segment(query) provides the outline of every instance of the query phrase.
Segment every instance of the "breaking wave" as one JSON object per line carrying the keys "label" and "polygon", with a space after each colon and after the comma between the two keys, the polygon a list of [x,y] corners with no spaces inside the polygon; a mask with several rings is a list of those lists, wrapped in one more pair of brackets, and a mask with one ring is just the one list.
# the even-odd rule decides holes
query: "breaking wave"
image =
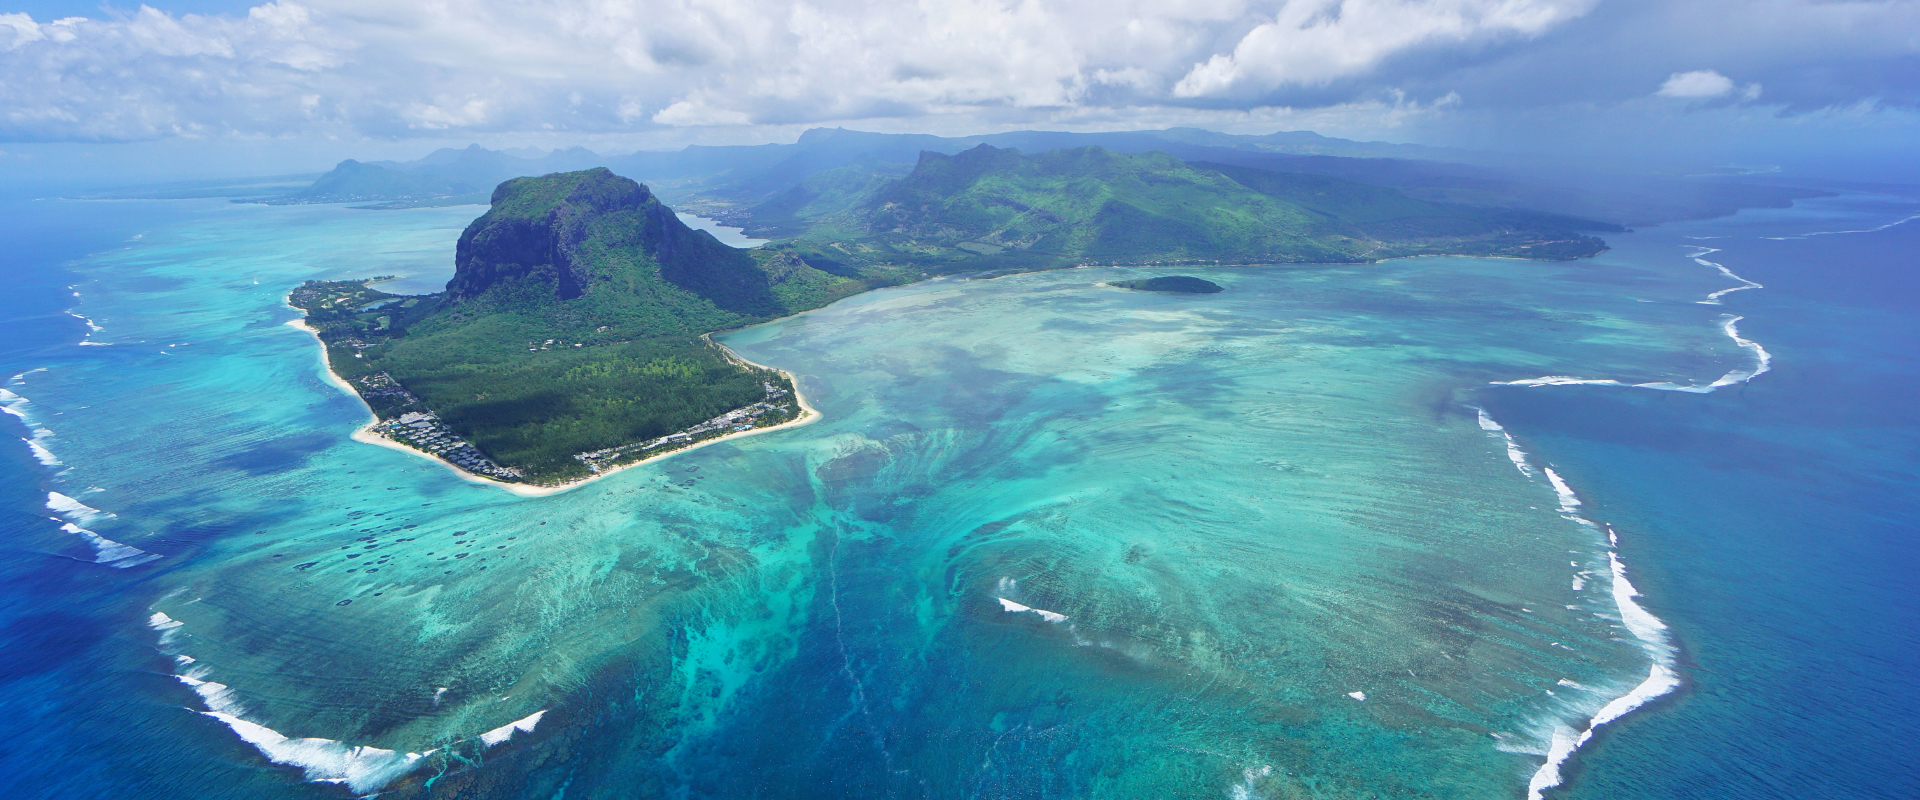
{"label": "breaking wave", "polygon": [[[39,463],[49,467],[65,466],[63,461],[54,453],[49,444],[54,437],[53,431],[36,423],[32,412],[33,404],[26,398],[8,389],[0,388],[0,411],[20,419],[30,430],[32,436],[22,439]],[[18,384],[25,373],[14,377],[14,383]]]}
{"label": "breaking wave", "polygon": [[60,524],[62,530],[86,540],[96,550],[95,563],[118,568],[130,568],[159,559],[158,555],[108,539],[70,522]]}
{"label": "breaking wave", "polygon": [[1892,222],[1866,229],[1831,231],[1817,231],[1789,236],[1769,237],[1760,237],[1766,239],[1780,241],[1805,239],[1816,236],[1867,233],[1878,232],[1902,225],[1920,219],[1920,214],[1914,214]]}
{"label": "breaking wave", "polygon": [[1047,622],[1058,623],[1068,620],[1069,616],[1046,610],[1030,607],[1005,598],[997,598],[1004,611],[1011,613],[1033,613],[1039,616]]}
{"label": "breaking wave", "polygon": [[[1531,387],[1546,386],[1585,385],[1624,387],[1703,394],[1725,387],[1743,384],[1770,370],[1771,356],[1759,343],[1739,336],[1737,325],[1745,317],[1726,313],[1721,320],[1722,331],[1742,350],[1753,358],[1755,364],[1749,369],[1733,369],[1709,384],[1678,384],[1670,382],[1654,382],[1632,383],[1611,379],[1597,379],[1555,375],[1507,381],[1494,381],[1490,384]],[[1732,292],[1765,287],[1731,272],[1723,265],[1700,258],[1718,249],[1695,246],[1698,251],[1690,256],[1697,263],[1712,267],[1732,279],[1740,281],[1742,285],[1710,293],[1700,304],[1721,305],[1721,298]]]}
{"label": "breaking wave", "polygon": [[[332,739],[313,737],[291,737],[245,718],[249,711],[230,686],[207,679],[211,670],[189,655],[171,651],[185,625],[162,612],[152,612],[147,625],[159,633],[162,650],[173,656],[178,668],[174,677],[197,693],[206,709],[200,713],[221,722],[273,763],[300,768],[308,781],[341,784],[360,796],[376,793],[395,780],[411,772],[442,747],[419,752],[402,752],[365,745],[351,745]],[[548,711],[542,710],[475,737],[484,749],[507,741],[517,733],[531,733]]]}
{"label": "breaking wave", "polygon": [[117,516],[110,512],[105,512],[87,505],[65,494],[49,491],[46,507],[77,523],[90,524],[102,519],[110,519]]}
{"label": "breaking wave", "polygon": [[1763,285],[1745,278],[1733,272],[1720,263],[1706,260],[1703,256],[1720,251],[1716,248],[1701,247],[1691,257],[1698,264],[1714,268],[1728,278],[1740,282],[1741,285],[1712,292],[1705,299],[1695,302],[1706,305],[1722,305],[1721,298],[1730,293],[1752,289],[1764,288]]}
{"label": "breaking wave", "polygon": [[[1571,485],[1550,467],[1540,467],[1540,473],[1544,475],[1558,502],[1557,511],[1564,517],[1594,531],[1606,533],[1608,559],[1611,569],[1611,597],[1622,624],[1639,642],[1651,661],[1648,677],[1626,693],[1610,699],[1578,729],[1559,720],[1553,723],[1543,750],[1530,751],[1547,757],[1529,780],[1529,800],[1542,800],[1544,791],[1562,784],[1562,768],[1578,749],[1589,741],[1599,727],[1614,721],[1652,700],[1672,691],[1682,683],[1674,668],[1675,652],[1665,623],[1637,602],[1638,592],[1628,579],[1624,562],[1619,555],[1619,534],[1610,527],[1581,516],[1582,501]],[[1482,409],[1476,408],[1483,431],[1503,437],[1515,464],[1525,475],[1532,476],[1525,454],[1514,441],[1512,436]],[[1584,589],[1585,573],[1575,573],[1573,589]],[[1583,689],[1587,688],[1562,678],[1559,685]]]}

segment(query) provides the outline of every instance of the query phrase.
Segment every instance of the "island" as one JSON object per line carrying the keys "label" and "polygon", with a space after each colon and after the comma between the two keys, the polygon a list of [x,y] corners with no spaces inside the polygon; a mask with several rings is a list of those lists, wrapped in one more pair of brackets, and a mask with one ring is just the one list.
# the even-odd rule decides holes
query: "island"
{"label": "island", "polygon": [[[1088,265],[1360,263],[1410,255],[1448,254],[1567,260],[1599,253],[1606,244],[1579,231],[1608,226],[1550,214],[1446,205],[1343,179],[1183,161],[1161,153],[1121,154],[1094,147],[1029,154],[984,145],[952,156],[929,152],[905,175],[854,167],[824,172],[754,209],[754,224],[780,239],[753,250],[736,249],[684,224],[649,188],[603,167],[506,180],[491,193],[488,210],[464,230],[454,252],[455,273],[443,292],[408,297],[381,291],[381,280],[311,281],[292,290],[287,301],[306,315],[299,323],[321,340],[330,374],[365,401],[374,419],[357,437],[435,457],[473,479],[504,483],[524,491],[556,490],[660,456],[724,438],[797,424],[813,417],[789,374],[743,360],[709,335],[810,309],[862,291],[953,273],[993,274]],[[1221,287],[1188,275],[1114,283],[1146,291],[1217,292]]]}
{"label": "island", "polygon": [[1180,293],[1218,293],[1223,291],[1223,287],[1206,280],[1190,276],[1161,276],[1152,278],[1109,282],[1106,284],[1114,287],[1143,291]]}

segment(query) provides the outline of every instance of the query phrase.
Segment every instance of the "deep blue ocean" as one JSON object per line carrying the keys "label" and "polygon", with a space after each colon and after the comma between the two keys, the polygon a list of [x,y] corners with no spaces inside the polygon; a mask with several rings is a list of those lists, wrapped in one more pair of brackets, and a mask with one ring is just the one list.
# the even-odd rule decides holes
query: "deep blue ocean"
{"label": "deep blue ocean", "polygon": [[0,427],[0,798],[237,798],[1312,797],[1587,798],[1920,797],[1920,770],[1904,748],[1920,737],[1920,464],[1920,198],[1849,196],[1612,236],[1608,254],[1568,264],[1435,257],[1362,265],[1204,270],[1228,291],[1199,299],[1105,288],[1142,270],[1077,270],[886,289],[719,338],[753,360],[794,371],[822,421],[674,456],[549,498],[517,498],[408,455],[351,441],[366,409],[331,385],[283,297],[300,280],[393,274],[423,292],[451,275],[451,244],[477,207],[386,212],[197,201],[0,200]]}

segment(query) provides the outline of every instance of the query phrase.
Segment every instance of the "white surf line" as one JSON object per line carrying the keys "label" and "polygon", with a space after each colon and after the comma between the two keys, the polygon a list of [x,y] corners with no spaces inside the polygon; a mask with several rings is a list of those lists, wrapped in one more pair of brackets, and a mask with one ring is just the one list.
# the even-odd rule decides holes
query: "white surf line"
{"label": "white surf line", "polygon": [[64,531],[87,541],[95,550],[95,563],[123,569],[137,566],[159,559],[161,556],[106,538],[82,526],[103,519],[112,519],[118,515],[94,508],[62,493],[49,491],[46,507],[66,518],[49,518]]}
{"label": "white surf line", "polygon": [[1721,298],[1728,294],[1739,291],[1764,288],[1763,285],[1736,274],[1720,263],[1706,260],[1702,257],[1720,250],[1717,248],[1698,246],[1699,250],[1690,257],[1698,264],[1714,268],[1728,278],[1740,282],[1742,285],[1716,291],[1709,294],[1706,299],[1695,302],[1705,305],[1722,305]]}
{"label": "white surf line", "polygon": [[[1629,383],[1612,379],[1595,379],[1558,375],[1508,381],[1492,381],[1489,385],[1506,385],[1532,387],[1542,386],[1581,385],[1609,386],[1705,394],[1723,387],[1743,384],[1770,370],[1771,356],[1760,344],[1739,335],[1736,324],[1746,318],[1739,315],[1723,314],[1721,329],[1739,348],[1748,352],[1755,359],[1752,369],[1734,369],[1707,385],[1693,384],[1683,385],[1670,382]],[[1731,279],[1740,281],[1743,285],[1713,292],[1697,304],[1722,306],[1721,298],[1732,292],[1764,288],[1763,285],[1735,274],[1724,266],[1700,257],[1720,250],[1699,245],[1688,245],[1699,250],[1690,256],[1696,263],[1714,268]]]}
{"label": "white surf line", "polygon": [[1030,607],[1005,598],[996,598],[1002,607],[1004,612],[1011,613],[1034,613],[1047,622],[1058,623],[1068,620],[1069,616],[1046,610]]}
{"label": "white surf line", "polygon": [[[1648,677],[1626,693],[1608,701],[1589,720],[1581,731],[1563,723],[1556,723],[1546,745],[1545,762],[1528,781],[1528,800],[1544,800],[1544,790],[1559,786],[1563,780],[1562,768],[1578,749],[1591,740],[1597,728],[1617,720],[1654,699],[1669,693],[1681,685],[1680,675],[1675,670],[1675,650],[1669,638],[1667,625],[1637,602],[1638,592],[1628,579],[1619,551],[1618,533],[1581,515],[1582,502],[1571,486],[1550,467],[1541,466],[1539,471],[1546,477],[1559,503],[1557,510],[1561,516],[1597,532],[1605,531],[1611,578],[1611,596],[1623,626],[1638,639],[1651,662]],[[1509,457],[1524,476],[1533,477],[1525,452],[1519,448],[1509,433],[1484,410],[1475,406],[1482,430],[1502,435],[1509,449]],[[1585,580],[1577,573],[1572,587],[1577,591],[1585,587]],[[1559,685],[1580,688],[1577,684],[1562,678]]]}
{"label": "white surf line", "polygon": [[[111,519],[117,515],[91,507],[68,495],[49,491],[45,507],[66,518],[49,518],[65,532],[81,538],[95,549],[95,563],[123,569],[138,566],[159,559],[158,555],[106,538],[82,526],[101,519]],[[35,423],[32,413],[32,403],[26,398],[8,389],[0,388],[0,411],[17,417],[32,430],[32,437],[22,439],[39,462],[49,468],[66,466],[47,444],[55,437],[52,431]],[[22,384],[25,372],[12,378],[13,385]]]}
{"label": "white surf line", "polygon": [[[30,431],[31,437],[21,439],[27,446],[38,462],[47,467],[60,467],[65,466],[64,462],[54,453],[49,444],[55,437],[52,430],[36,422],[32,413],[33,404],[26,398],[8,389],[0,388],[0,411],[18,418]],[[16,384],[20,376],[16,376]]]}
{"label": "white surf line", "polygon": [[[88,331],[77,344],[83,346],[110,346],[110,343],[92,341],[93,335],[105,329],[89,317],[79,313],[72,308],[64,310],[67,314],[83,322],[87,326]],[[72,297],[76,298],[75,303],[77,308],[81,295],[76,286],[68,286]]]}
{"label": "white surf line", "polygon": [[159,559],[161,556],[105,538],[96,533],[69,522],[54,519],[60,526],[61,530],[86,540],[96,551],[94,563],[121,569],[131,568]]}
{"label": "white surf line", "polygon": [[47,508],[77,523],[90,524],[98,520],[116,518],[115,514],[91,507],[65,494],[49,491],[46,503]]}
{"label": "white surf line", "polygon": [[1819,231],[1789,236],[1769,237],[1760,238],[1778,241],[1797,240],[1809,238],[1814,236],[1870,233],[1882,231],[1910,222],[1920,219],[1920,214],[1914,214],[1901,219],[1868,229],[1833,231]]}
{"label": "white surf line", "polygon": [[1477,406],[1472,406],[1477,413],[1479,427],[1485,431],[1499,433],[1504,439],[1509,459],[1524,476],[1531,478],[1534,474],[1525,453],[1517,444],[1513,437],[1498,423],[1491,418],[1484,409]]}
{"label": "white surf line", "polygon": [[[357,795],[368,796],[417,768],[422,761],[438,749],[406,753],[365,745],[351,745],[327,738],[294,738],[244,718],[248,710],[229,686],[206,679],[211,670],[191,657],[172,648],[185,624],[155,610],[147,621],[150,628],[160,633],[161,651],[173,656],[177,666],[175,678],[198,693],[207,710],[197,713],[218,720],[273,763],[301,768],[308,781],[345,785]],[[476,736],[484,749],[507,741],[517,733],[531,733],[548,711],[544,709]]]}
{"label": "white surf line", "polygon": [[1740,336],[1736,324],[1745,318],[1741,316],[1730,316],[1723,321],[1722,330],[1741,348],[1748,351],[1755,359],[1754,369],[1744,371],[1732,370],[1709,386],[1710,389],[1749,382],[1760,375],[1770,371],[1771,355],[1758,343]]}

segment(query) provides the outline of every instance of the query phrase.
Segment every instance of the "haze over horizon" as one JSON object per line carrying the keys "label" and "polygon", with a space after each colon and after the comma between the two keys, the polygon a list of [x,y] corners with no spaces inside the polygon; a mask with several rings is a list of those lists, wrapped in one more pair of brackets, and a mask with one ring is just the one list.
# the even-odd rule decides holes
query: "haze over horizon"
{"label": "haze over horizon", "polygon": [[452,2],[420,5],[343,0],[244,2],[189,0],[142,5],[16,0],[0,5],[0,179],[128,182],[322,170],[343,158],[415,158],[441,145],[588,147],[606,154],[704,144],[788,143],[812,126],[957,135],[1026,129],[1094,131],[1194,126],[1239,134],[1307,129],[1336,137],[1533,154],[1673,172],[1719,166],[1779,167],[1790,176],[1920,181],[1909,152],[1920,135],[1920,3],[1771,0],[1763,3],[1564,0],[1336,0],[1088,3],[1066,0],[909,5],[866,2]]}

